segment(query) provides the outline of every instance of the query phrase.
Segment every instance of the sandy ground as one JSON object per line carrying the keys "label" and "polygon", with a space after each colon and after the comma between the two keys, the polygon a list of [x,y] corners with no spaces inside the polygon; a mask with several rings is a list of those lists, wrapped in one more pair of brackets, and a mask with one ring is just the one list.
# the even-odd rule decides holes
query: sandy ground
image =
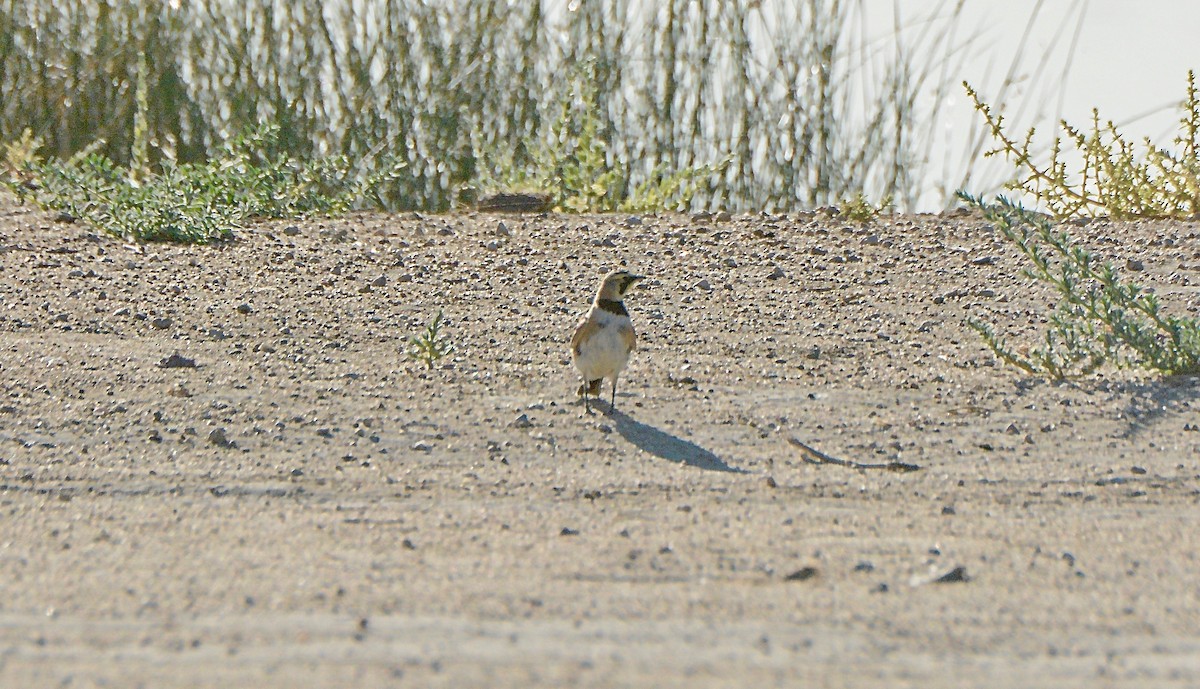
{"label": "sandy ground", "polygon": [[[1109,371],[1076,385],[1051,384],[998,365],[964,321],[983,317],[1019,338],[1037,332],[1049,295],[1020,274],[1020,260],[985,223],[968,215],[892,217],[861,227],[818,215],[732,217],[382,216],[252,226],[227,247],[132,246],[7,201],[0,209],[0,682],[4,687],[286,687],[463,686],[1200,687],[1200,381]],[[627,299],[642,343],[624,377],[616,413],[584,415],[565,345],[601,274],[620,264],[651,276]],[[1200,308],[1198,224],[1092,224],[1070,229],[1123,267],[1130,256],[1144,269],[1136,274],[1180,314]],[[406,342],[441,308],[454,352],[431,370],[405,356]],[[805,463],[789,437],[845,460],[918,464],[911,474]],[[174,353],[196,365],[162,367]]]}

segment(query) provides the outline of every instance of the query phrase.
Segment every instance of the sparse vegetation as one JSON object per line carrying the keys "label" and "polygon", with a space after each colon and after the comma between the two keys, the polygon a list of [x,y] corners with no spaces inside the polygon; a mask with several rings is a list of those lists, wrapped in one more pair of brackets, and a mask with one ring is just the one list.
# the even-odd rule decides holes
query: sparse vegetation
{"label": "sparse vegetation", "polygon": [[[1115,268],[1072,241],[1068,233],[1056,230],[1050,219],[1001,197],[995,205],[961,192],[959,197],[981,209],[1008,241],[1016,245],[1032,265],[1025,274],[1052,286],[1060,297],[1040,344],[1018,354],[987,323],[969,322],[1000,359],[1029,373],[1059,379],[1088,374],[1105,364],[1141,367],[1165,374],[1200,374],[1200,320],[1165,315],[1154,292],[1120,278]],[[985,155],[1004,155],[1016,165],[1019,175],[1007,188],[1026,194],[1057,218],[1106,214],[1115,218],[1192,218],[1200,214],[1200,98],[1193,73],[1189,72],[1187,94],[1182,106],[1181,133],[1174,140],[1176,151],[1162,148],[1145,139],[1141,156],[1110,121],[1103,128],[1095,110],[1090,134],[1061,123],[1075,156],[1064,154],[1062,137],[1055,139],[1046,165],[1039,165],[1032,150],[1035,131],[1031,128],[1023,141],[1012,140],[1005,131],[1003,117],[995,114],[968,84],[966,90],[985,119],[997,146]]]}
{"label": "sparse vegetation", "polygon": [[1031,265],[1026,274],[1053,287],[1059,298],[1041,343],[1022,353],[1012,349],[990,325],[975,321],[969,322],[1000,359],[1032,375],[1041,375],[1057,380],[1088,374],[1105,364],[1140,367],[1165,374],[1200,374],[1200,321],[1194,318],[1181,318],[1164,313],[1154,292],[1120,278],[1115,268],[1072,241],[1068,234],[1057,230],[1047,217],[1027,210],[1001,197],[994,205],[962,193],[962,199],[979,208],[1007,240],[1019,248]]}
{"label": "sparse vegetation", "polygon": [[483,184],[487,189],[537,191],[549,193],[555,210],[578,213],[593,212],[636,211],[664,209],[685,210],[702,184],[710,194],[715,181],[729,163],[728,158],[717,164],[696,165],[680,171],[657,169],[641,183],[631,188],[630,181],[634,173],[630,165],[610,155],[610,142],[605,140],[599,115],[593,63],[578,72],[572,82],[573,86],[562,98],[548,137],[534,137],[522,147],[530,152],[529,160],[520,168],[510,154],[495,163],[496,171],[488,170],[492,162],[485,157],[481,162],[484,169]]}
{"label": "sparse vegetation", "polygon": [[376,188],[370,200],[386,209],[448,210],[456,205],[460,191],[517,170],[555,194],[562,210],[635,209],[678,206],[775,211],[833,205],[862,189],[875,199],[891,195],[902,209],[917,196],[938,112],[917,112],[918,94],[941,96],[955,84],[945,79],[963,47],[950,29],[959,16],[958,4],[945,0],[897,30],[893,47],[883,48],[860,21],[856,4],[831,0],[631,3],[627,0],[576,3],[564,11],[542,0],[525,3],[491,0],[248,3],[104,2],[97,0],[34,0],[0,6],[0,142],[14,140],[32,126],[47,160],[67,160],[87,149],[136,176],[169,160],[180,177],[220,154],[230,136],[273,123],[276,152],[292,162],[328,159],[354,162],[341,170],[355,183],[394,170],[392,156],[406,165],[403,174]]}
{"label": "sparse vegetation", "polygon": [[30,198],[44,208],[60,212],[129,241],[157,241],[205,243],[228,238],[234,230],[253,218],[283,218],[343,212],[385,180],[384,172],[354,181],[345,158],[325,158],[303,164],[277,152],[278,127],[262,126],[247,135],[237,137],[206,162],[193,164],[162,161],[160,172],[152,172],[142,148],[136,144],[130,169],[123,169],[101,153],[85,152],[65,161],[41,159],[37,154],[40,144],[28,131],[6,149],[7,171],[2,180],[20,199]]}
{"label": "sparse vegetation", "polygon": [[423,362],[428,369],[432,369],[436,363],[449,354],[454,351],[454,345],[442,334],[441,330],[443,323],[443,314],[440,310],[426,327],[423,333],[409,338],[409,345],[408,356],[410,360]]}
{"label": "sparse vegetation", "polygon": [[862,192],[858,193],[844,200],[839,206],[840,216],[848,221],[862,223],[867,223],[874,219],[892,203],[890,197],[885,198],[878,204],[872,204]]}
{"label": "sparse vegetation", "polygon": [[969,84],[963,84],[984,119],[997,146],[984,155],[1003,155],[1016,165],[1019,177],[1008,185],[1009,189],[1027,194],[1057,217],[1108,215],[1115,218],[1187,218],[1200,216],[1200,97],[1193,72],[1188,72],[1187,98],[1183,101],[1179,135],[1173,141],[1174,149],[1163,148],[1145,138],[1140,155],[1137,146],[1127,140],[1110,120],[1102,126],[1098,111],[1094,111],[1090,133],[1062,121],[1061,126],[1073,151],[1064,152],[1064,137],[1055,137],[1047,164],[1041,165],[1033,151],[1035,130],[1030,128],[1023,140],[1014,139],[1005,130],[1003,116],[995,113]]}

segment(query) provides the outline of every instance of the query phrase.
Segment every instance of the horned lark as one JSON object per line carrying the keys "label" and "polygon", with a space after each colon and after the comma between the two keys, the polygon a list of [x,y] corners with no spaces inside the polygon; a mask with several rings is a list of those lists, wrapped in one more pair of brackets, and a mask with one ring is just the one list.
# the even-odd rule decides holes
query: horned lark
{"label": "horned lark", "polygon": [[584,399],[586,412],[591,413],[589,397],[599,395],[603,378],[611,379],[613,391],[609,410],[615,410],[615,398],[619,374],[626,364],[635,345],[636,337],[629,314],[623,303],[624,294],[643,276],[633,275],[621,269],[604,276],[590,309],[575,331],[571,341],[572,360],[581,373],[583,382],[578,392]]}

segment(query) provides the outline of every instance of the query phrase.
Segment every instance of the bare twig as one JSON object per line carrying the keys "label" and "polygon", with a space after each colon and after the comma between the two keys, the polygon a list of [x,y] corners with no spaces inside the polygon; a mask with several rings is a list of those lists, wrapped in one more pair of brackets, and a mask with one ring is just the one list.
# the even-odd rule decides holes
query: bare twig
{"label": "bare twig", "polygon": [[921,466],[894,460],[883,463],[864,463],[839,459],[828,455],[806,444],[792,435],[787,438],[789,444],[799,449],[803,461],[813,464],[830,464],[863,470],[868,469],[880,469],[899,472],[910,472],[919,470]]}

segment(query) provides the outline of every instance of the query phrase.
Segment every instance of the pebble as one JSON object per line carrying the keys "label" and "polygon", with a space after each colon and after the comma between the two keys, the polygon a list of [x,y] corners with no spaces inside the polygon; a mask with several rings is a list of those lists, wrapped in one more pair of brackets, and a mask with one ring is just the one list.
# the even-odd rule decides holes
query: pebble
{"label": "pebble", "polygon": [[786,276],[786,275],[782,268],[776,265],[773,270],[767,277],[768,280],[780,279]]}
{"label": "pebble", "polygon": [[177,353],[173,354],[160,360],[157,365],[161,368],[195,368],[197,365],[194,359],[185,357]]}
{"label": "pebble", "polygon": [[249,314],[253,312],[253,307],[247,303],[242,303],[235,307],[237,312],[243,314]]}
{"label": "pebble", "polygon": [[522,429],[528,428],[533,426],[533,424],[530,420],[527,414],[522,413],[513,420],[509,425],[515,428]]}
{"label": "pebble", "polygon": [[957,583],[971,581],[965,567],[960,565],[955,567],[949,571],[933,580],[933,583]]}
{"label": "pebble", "polygon": [[818,575],[818,571],[815,567],[809,566],[805,566],[789,574],[784,577],[785,581],[805,581],[814,578]]}
{"label": "pebble", "polygon": [[219,447],[226,448],[231,448],[236,446],[234,442],[230,441],[227,437],[225,429],[221,428],[211,430],[207,437],[208,442]]}

